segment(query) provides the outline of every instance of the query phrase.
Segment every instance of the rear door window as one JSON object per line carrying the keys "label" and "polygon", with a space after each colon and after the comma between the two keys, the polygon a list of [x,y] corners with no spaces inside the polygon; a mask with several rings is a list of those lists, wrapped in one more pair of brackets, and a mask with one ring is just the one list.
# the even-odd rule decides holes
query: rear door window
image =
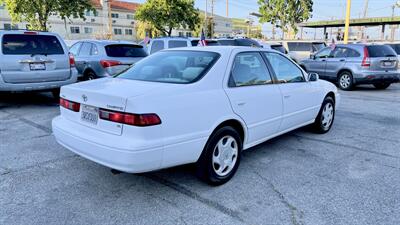
{"label": "rear door window", "polygon": [[168,48],[174,48],[183,47],[187,47],[187,42],[185,41],[170,40],[169,42],[168,40]]}
{"label": "rear door window", "polygon": [[82,46],[79,52],[79,56],[84,56],[82,57],[89,56],[90,56],[91,52],[92,44],[90,43],[84,42],[82,45]]}
{"label": "rear door window", "polygon": [[105,46],[105,49],[107,56],[112,57],[146,57],[147,55],[142,46],[138,45],[122,44],[112,44],[114,45],[109,45]]}
{"label": "rear door window", "polygon": [[159,51],[164,49],[164,41],[153,41],[151,48],[151,50],[150,54],[152,54]]}
{"label": "rear door window", "polygon": [[396,54],[394,50],[390,47],[385,45],[376,45],[374,46],[367,46],[368,51],[369,55],[369,57],[373,58],[382,57],[392,57],[396,56]]}
{"label": "rear door window", "polygon": [[37,35],[15,34],[4,34],[2,41],[2,51],[4,55],[32,55],[36,54],[47,55],[63,55],[64,51],[62,46],[57,37],[49,35]]}

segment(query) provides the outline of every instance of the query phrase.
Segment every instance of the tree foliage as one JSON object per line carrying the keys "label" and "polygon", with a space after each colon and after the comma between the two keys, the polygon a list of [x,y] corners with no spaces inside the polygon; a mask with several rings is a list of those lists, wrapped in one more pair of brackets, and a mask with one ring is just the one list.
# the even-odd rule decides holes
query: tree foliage
{"label": "tree foliage", "polygon": [[63,19],[71,18],[81,18],[85,19],[85,11],[91,11],[95,12],[90,0],[0,0],[0,4],[4,3],[8,11],[11,16],[13,22],[20,22],[25,21],[29,23],[29,28],[31,29],[47,31],[48,29],[48,21],[50,16],[55,15],[59,16]]}
{"label": "tree foliage", "polygon": [[194,8],[194,0],[149,0],[142,4],[136,12],[135,17],[138,21],[145,22],[155,27],[159,31],[165,35],[171,36],[172,30],[175,28],[182,28],[186,29],[195,30],[196,26],[200,23],[199,10]]}
{"label": "tree foliage", "polygon": [[288,31],[290,27],[297,33],[297,28],[296,24],[303,22],[307,20],[312,16],[312,12],[313,0],[258,0],[260,17],[260,23],[268,22],[286,31]]}

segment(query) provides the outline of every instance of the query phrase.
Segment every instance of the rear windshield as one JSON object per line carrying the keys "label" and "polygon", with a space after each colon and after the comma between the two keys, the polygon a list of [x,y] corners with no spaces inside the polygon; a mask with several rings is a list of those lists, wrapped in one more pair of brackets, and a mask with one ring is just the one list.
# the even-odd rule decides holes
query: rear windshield
{"label": "rear windshield", "polygon": [[105,48],[107,56],[112,57],[146,57],[147,55],[148,54],[144,51],[143,46],[138,45],[122,44],[112,44],[114,45],[109,45],[105,46]]}
{"label": "rear windshield", "polygon": [[2,41],[2,51],[4,55],[33,55],[37,54],[46,55],[63,55],[64,51],[62,46],[57,37],[49,35],[40,35],[8,34],[4,34]]}
{"label": "rear windshield", "polygon": [[237,45],[240,46],[246,46],[261,47],[259,43],[257,41],[250,39],[236,39]]}
{"label": "rear windshield", "polygon": [[391,57],[396,56],[396,54],[394,50],[390,47],[385,45],[375,45],[373,46],[367,46],[368,51],[369,55],[369,57],[373,58],[376,57]]}
{"label": "rear windshield", "polygon": [[400,55],[400,44],[389,44],[389,46],[393,48],[397,54],[398,55]]}
{"label": "rear windshield", "polygon": [[289,42],[287,43],[289,51],[311,51],[312,45],[312,43],[298,42]]}
{"label": "rear windshield", "polygon": [[171,48],[186,47],[187,47],[187,41],[180,41],[174,40],[170,40],[168,43],[168,47]]}
{"label": "rear windshield", "polygon": [[152,82],[173,83],[185,84],[194,82],[202,78],[218,59],[219,53],[199,51],[180,51],[164,51],[156,53],[147,57],[135,64],[135,66],[115,77],[127,79],[146,81]]}
{"label": "rear windshield", "polygon": [[234,46],[235,44],[235,40],[231,39],[233,40],[218,40],[220,44],[220,45],[227,46]]}
{"label": "rear windshield", "polygon": [[271,45],[271,48],[284,54],[288,53],[287,52],[285,48],[281,45]]}

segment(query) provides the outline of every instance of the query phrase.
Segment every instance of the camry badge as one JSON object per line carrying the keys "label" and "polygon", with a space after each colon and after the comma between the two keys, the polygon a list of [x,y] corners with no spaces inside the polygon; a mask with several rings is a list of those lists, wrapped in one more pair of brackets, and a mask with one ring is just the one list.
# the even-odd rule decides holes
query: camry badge
{"label": "camry badge", "polygon": [[83,94],[82,97],[83,101],[86,102],[88,98],[87,97],[87,96]]}

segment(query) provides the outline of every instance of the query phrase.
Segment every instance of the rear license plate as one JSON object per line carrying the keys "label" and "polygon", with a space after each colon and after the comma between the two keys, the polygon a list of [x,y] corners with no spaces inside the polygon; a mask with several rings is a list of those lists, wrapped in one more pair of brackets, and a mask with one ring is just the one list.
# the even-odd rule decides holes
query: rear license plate
{"label": "rear license plate", "polygon": [[394,66],[393,65],[394,63],[390,61],[385,61],[384,63],[383,61],[383,66],[388,67]]}
{"label": "rear license plate", "polygon": [[45,63],[32,63],[28,64],[30,65],[30,70],[46,70],[46,66]]}
{"label": "rear license plate", "polygon": [[98,119],[98,108],[86,105],[82,105],[81,118],[82,121],[95,125],[97,125]]}

